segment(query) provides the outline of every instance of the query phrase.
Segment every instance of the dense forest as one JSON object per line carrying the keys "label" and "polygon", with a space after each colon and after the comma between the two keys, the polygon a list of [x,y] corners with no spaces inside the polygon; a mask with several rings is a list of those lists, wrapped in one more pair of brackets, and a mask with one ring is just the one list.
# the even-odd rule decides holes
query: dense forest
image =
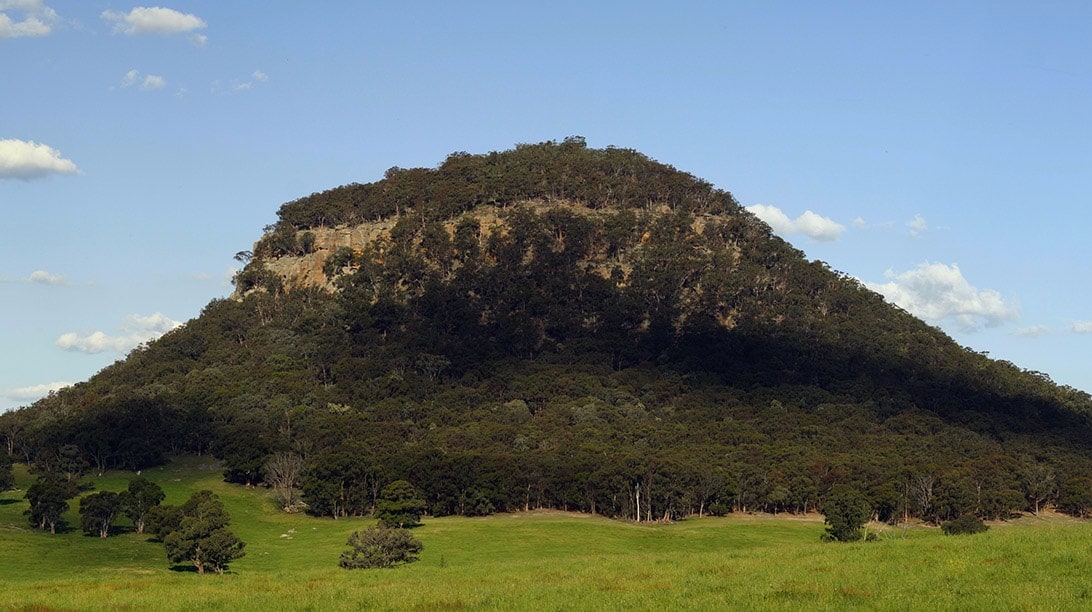
{"label": "dense forest", "polygon": [[[864,493],[878,518],[892,521],[911,516],[937,522],[965,515],[996,519],[1050,505],[1082,517],[1092,511],[1092,396],[966,348],[825,264],[807,259],[739,205],[729,193],[629,149],[588,149],[579,137],[482,155],[454,153],[435,169],[391,169],[380,182],[342,186],[285,204],[252,251],[242,252],[235,296],[210,302],[198,318],[135,351],[90,379],[0,418],[6,455],[43,475],[155,465],[181,453],[211,454],[223,462],[227,481],[272,487],[286,507],[332,517],[371,514],[384,487],[402,479],[417,488],[430,514],[480,514],[546,506],[641,520],[669,519],[693,513],[814,511],[836,485]],[[359,248],[326,244],[318,237],[325,228],[373,226],[374,239]],[[321,254],[325,285],[308,284],[272,264]]]}

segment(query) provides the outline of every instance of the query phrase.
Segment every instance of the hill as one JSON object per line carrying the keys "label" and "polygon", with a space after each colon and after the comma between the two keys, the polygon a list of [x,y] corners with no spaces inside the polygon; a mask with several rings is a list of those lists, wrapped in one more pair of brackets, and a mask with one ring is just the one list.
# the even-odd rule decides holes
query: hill
{"label": "hill", "polygon": [[848,484],[867,494],[881,519],[912,515],[938,520],[971,513],[990,518],[1054,502],[1079,514],[1092,507],[1092,397],[969,350],[821,262],[808,260],[719,188],[627,149],[588,149],[578,137],[483,155],[455,153],[434,169],[391,169],[380,182],[343,186],[282,205],[277,223],[246,253],[233,298],[210,302],[201,316],[76,386],[0,419],[10,452],[48,472],[81,461],[100,469],[153,465],[178,452],[210,453],[224,461],[227,481],[258,484],[271,457],[291,458],[303,464],[297,483],[312,513],[337,516],[367,514],[385,483],[404,478],[420,488],[433,514],[476,514],[535,507],[579,510],[643,520],[733,510],[813,511],[834,484]]}

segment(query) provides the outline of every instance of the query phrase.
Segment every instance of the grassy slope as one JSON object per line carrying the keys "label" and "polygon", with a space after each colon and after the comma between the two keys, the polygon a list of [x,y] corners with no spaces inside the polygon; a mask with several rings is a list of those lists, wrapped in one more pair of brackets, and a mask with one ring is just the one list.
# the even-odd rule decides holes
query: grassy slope
{"label": "grassy slope", "polygon": [[[195,457],[144,472],[168,491],[167,503],[181,503],[192,491],[208,487],[218,493],[233,517],[233,528],[247,544],[247,556],[232,564],[230,575],[204,577],[188,571],[170,571],[161,546],[129,532],[103,540],[72,530],[55,536],[27,529],[21,492],[0,493],[0,608],[53,609],[121,608],[162,609],[310,609],[411,608],[444,609],[485,608],[522,609],[742,608],[1053,609],[1092,608],[1091,523],[1023,519],[972,537],[944,537],[936,529],[888,529],[877,543],[844,545],[820,543],[821,522],[747,517],[682,521],[673,525],[647,526],[563,513],[536,513],[488,517],[428,519],[414,534],[426,544],[420,563],[392,570],[346,572],[336,565],[348,533],[372,521],[335,521],[279,513],[262,491],[221,484],[217,468]],[[131,475],[117,473],[95,479],[97,490],[121,490]],[[75,501],[69,523],[78,525]],[[21,487],[30,481],[20,472]]]}

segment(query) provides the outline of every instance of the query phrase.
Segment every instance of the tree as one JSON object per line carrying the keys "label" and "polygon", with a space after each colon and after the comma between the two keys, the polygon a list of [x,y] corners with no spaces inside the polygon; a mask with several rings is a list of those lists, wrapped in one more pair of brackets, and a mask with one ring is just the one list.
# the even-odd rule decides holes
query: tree
{"label": "tree", "polygon": [[163,539],[168,559],[174,563],[190,562],[196,567],[199,574],[204,574],[207,568],[221,575],[230,561],[245,555],[243,542],[226,528],[231,520],[216,495],[210,491],[204,490],[194,494],[181,506],[177,525]]}
{"label": "tree", "polygon": [[425,501],[419,497],[418,491],[409,482],[402,480],[397,480],[383,488],[377,504],[377,516],[381,525],[400,528],[420,525],[420,518],[426,507]]}
{"label": "tree", "polygon": [[161,542],[172,532],[178,529],[182,516],[182,510],[180,506],[172,505],[158,505],[152,507],[148,512],[145,518],[145,528],[147,532],[153,535],[155,539]]}
{"label": "tree", "polygon": [[39,474],[52,477],[63,477],[66,483],[73,483],[80,478],[89,464],[82,456],[78,446],[71,444],[64,444],[56,448],[39,448],[33,463],[33,471]]}
{"label": "tree", "polygon": [[82,530],[89,535],[97,534],[101,538],[107,537],[122,506],[121,497],[117,492],[104,491],[81,497],[79,511]]}
{"label": "tree", "polygon": [[273,490],[277,502],[286,512],[294,509],[298,501],[297,488],[303,469],[303,460],[298,454],[283,452],[274,455],[266,461],[262,469],[263,479]]}
{"label": "tree", "polygon": [[871,514],[871,508],[866,498],[860,492],[846,485],[840,484],[833,487],[820,509],[825,516],[824,522],[827,526],[826,534],[831,540],[847,542],[860,540],[862,536],[862,528],[868,520]]}
{"label": "tree", "polygon": [[1058,509],[1068,514],[1081,518],[1092,516],[1092,478],[1078,476],[1069,478],[1063,482],[1059,492]]}
{"label": "tree", "polygon": [[0,491],[5,491],[12,488],[14,484],[13,459],[6,452],[0,451]]}
{"label": "tree", "polygon": [[165,494],[159,485],[143,477],[137,477],[129,482],[128,489],[120,493],[121,511],[132,521],[137,534],[142,534],[144,531],[148,513],[165,499]]}
{"label": "tree", "polygon": [[916,474],[910,478],[908,486],[910,499],[914,507],[922,518],[931,518],[934,495],[934,489],[936,481],[935,475],[928,474]]}
{"label": "tree", "polygon": [[410,563],[418,560],[418,555],[424,546],[405,529],[380,526],[356,531],[349,536],[347,544],[351,548],[340,555],[339,566],[348,569],[387,568],[399,563]]}
{"label": "tree", "polygon": [[1050,501],[1058,493],[1054,473],[1049,466],[1043,464],[1035,463],[1025,469],[1022,482],[1024,495],[1030,503],[1034,514],[1038,515],[1040,509],[1043,504]]}
{"label": "tree", "polygon": [[58,526],[63,526],[65,522],[63,517],[70,507],[67,501],[76,495],[74,489],[69,482],[62,480],[59,475],[41,477],[29,487],[25,496],[31,506],[25,513],[29,518],[30,524],[39,529],[49,528],[51,534],[55,534]]}

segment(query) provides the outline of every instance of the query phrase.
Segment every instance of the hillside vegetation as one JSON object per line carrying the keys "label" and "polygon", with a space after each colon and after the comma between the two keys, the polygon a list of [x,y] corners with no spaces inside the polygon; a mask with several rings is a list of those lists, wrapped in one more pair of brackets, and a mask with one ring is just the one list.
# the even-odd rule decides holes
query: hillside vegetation
{"label": "hillside vegetation", "polygon": [[[994,519],[1051,505],[1080,516],[1092,508],[1092,397],[965,348],[847,277],[805,257],[737,203],[730,194],[631,150],[592,150],[574,138],[484,155],[454,154],[435,169],[391,169],[381,182],[341,187],[288,203],[245,259],[234,298],[210,302],[199,317],[80,384],[0,418],[8,452],[41,473],[148,467],[179,453],[211,454],[222,461],[228,482],[259,484],[270,459],[292,457],[302,468],[285,490],[298,489],[312,514],[340,517],[368,515],[386,484],[406,479],[421,491],[430,515],[477,515],[536,508],[572,510],[645,521],[736,511],[813,512],[836,484],[862,492],[882,521],[914,516],[937,522],[968,514]],[[335,244],[330,228],[370,238],[364,243]],[[322,269],[321,283],[300,271],[304,261]]]}

